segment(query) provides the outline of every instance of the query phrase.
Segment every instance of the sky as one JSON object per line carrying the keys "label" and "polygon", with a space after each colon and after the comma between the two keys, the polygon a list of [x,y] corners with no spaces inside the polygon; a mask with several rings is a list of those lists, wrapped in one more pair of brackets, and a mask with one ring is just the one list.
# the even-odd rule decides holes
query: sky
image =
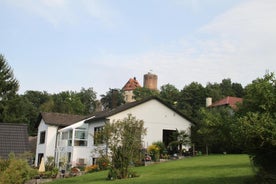
{"label": "sky", "polygon": [[0,34],[0,54],[3,54],[6,60],[13,70],[15,76],[20,84],[19,94],[23,94],[26,90],[46,91],[50,93],[58,93],[62,91],[79,91],[83,88],[87,89],[91,87],[96,91],[98,95],[104,94],[111,88],[122,88],[130,78],[136,77],[140,84],[143,85],[143,75],[149,72],[158,75],[158,87],[167,84],[172,84],[180,90],[192,82],[197,82],[205,86],[208,82],[219,83],[224,79],[228,78],[245,86],[257,78],[263,77],[267,72],[276,72],[276,0],[270,0],[130,0],[12,0],[0,0],[0,21],[1,25]]}

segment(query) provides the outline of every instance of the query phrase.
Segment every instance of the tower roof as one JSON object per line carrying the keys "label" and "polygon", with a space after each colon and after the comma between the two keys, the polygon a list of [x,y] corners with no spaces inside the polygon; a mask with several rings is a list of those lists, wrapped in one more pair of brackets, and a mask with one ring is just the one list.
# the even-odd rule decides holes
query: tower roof
{"label": "tower roof", "polygon": [[136,89],[137,87],[141,87],[141,86],[138,81],[137,81],[135,77],[134,78],[130,78],[127,83],[126,83],[122,89],[125,91],[130,91]]}

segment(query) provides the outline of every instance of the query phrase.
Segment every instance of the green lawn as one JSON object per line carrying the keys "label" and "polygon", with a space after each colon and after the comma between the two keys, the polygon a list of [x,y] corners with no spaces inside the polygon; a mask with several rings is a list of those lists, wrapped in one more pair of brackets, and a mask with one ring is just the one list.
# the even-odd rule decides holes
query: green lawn
{"label": "green lawn", "polygon": [[134,168],[134,169],[140,176],[136,178],[126,179],[122,180],[108,181],[105,179],[107,175],[106,171],[94,173],[72,178],[64,179],[59,179],[53,182],[51,182],[52,184],[56,183],[61,184],[65,183],[86,184],[100,184],[104,183],[117,184],[125,184],[129,183],[138,184],[144,184],[148,183],[153,184],[201,184],[222,184],[220,183],[228,184],[245,183],[251,183],[254,174],[251,168],[249,159],[247,155],[212,155],[210,156],[202,156],[171,161],[150,165],[150,166]]}

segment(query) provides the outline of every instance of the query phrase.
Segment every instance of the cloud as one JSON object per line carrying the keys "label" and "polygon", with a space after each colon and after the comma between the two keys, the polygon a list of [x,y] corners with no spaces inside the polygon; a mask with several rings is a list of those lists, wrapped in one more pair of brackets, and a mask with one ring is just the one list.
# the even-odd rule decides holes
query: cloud
{"label": "cloud", "polygon": [[95,0],[91,1],[87,0],[80,0],[76,1],[72,0],[23,0],[25,1],[17,0],[4,0],[7,4],[15,7],[28,13],[41,18],[52,25],[57,26],[67,24],[71,24],[75,25],[84,20],[92,21],[99,21],[103,26],[108,27],[114,26],[116,21],[114,19],[118,18],[119,14],[114,8],[110,6],[103,0]]}
{"label": "cloud", "polygon": [[275,25],[276,17],[276,1],[272,0],[268,0],[260,1],[257,0],[253,1],[247,1],[217,17],[212,22],[207,25],[202,27],[200,30],[201,33],[209,34],[217,39],[232,40],[239,44],[237,46],[240,51],[245,52],[253,52],[251,51],[264,52],[268,49],[275,48],[276,38],[276,23]]}
{"label": "cloud", "polygon": [[178,41],[174,40],[155,49],[139,55],[127,56],[115,56],[108,59],[108,63],[121,70],[126,74],[136,73],[143,74],[150,70],[159,75],[159,85],[170,83],[175,85],[179,88],[194,81],[198,82],[204,85],[208,82],[219,82],[225,78],[231,78],[232,81],[241,83],[245,85],[258,77],[262,77],[266,70],[276,72],[276,67],[275,62],[276,54],[275,50],[276,46],[276,30],[275,26],[276,16],[276,1],[270,0],[264,1],[246,1],[216,17],[212,21],[198,29],[190,38],[182,37]]}

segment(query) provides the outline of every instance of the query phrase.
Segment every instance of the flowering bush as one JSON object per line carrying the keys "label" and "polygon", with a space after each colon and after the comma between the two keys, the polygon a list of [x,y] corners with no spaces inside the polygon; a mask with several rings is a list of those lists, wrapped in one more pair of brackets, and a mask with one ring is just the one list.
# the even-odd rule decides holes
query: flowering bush
{"label": "flowering bush", "polygon": [[99,171],[99,166],[94,164],[92,165],[90,165],[85,167],[85,171],[86,173],[90,173],[94,172]]}
{"label": "flowering bush", "polygon": [[147,150],[149,153],[153,161],[158,161],[159,160],[160,150],[160,149],[157,145],[154,144],[150,145],[147,149]]}

